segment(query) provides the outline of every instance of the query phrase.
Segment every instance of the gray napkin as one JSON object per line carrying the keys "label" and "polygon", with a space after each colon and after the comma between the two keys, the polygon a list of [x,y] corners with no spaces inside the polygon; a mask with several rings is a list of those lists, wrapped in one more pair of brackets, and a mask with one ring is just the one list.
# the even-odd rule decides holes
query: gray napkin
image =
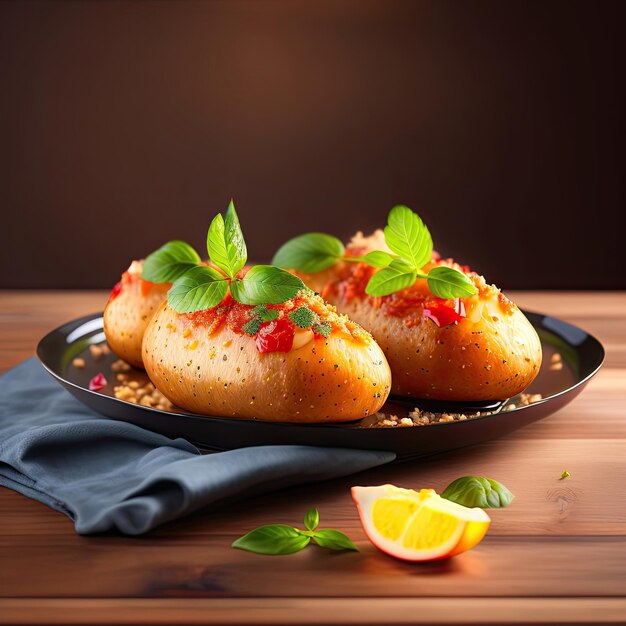
{"label": "gray napkin", "polygon": [[143,534],[158,525],[185,515],[204,506],[287,487],[351,474],[394,460],[394,453],[299,446],[260,446],[206,455],[202,455],[195,446],[182,439],[174,440],[127,423],[104,418],[83,405],[60,386],[32,357],[0,377],[0,484],[40,501],[71,517],[78,533],[85,534],[114,530],[131,535]]}

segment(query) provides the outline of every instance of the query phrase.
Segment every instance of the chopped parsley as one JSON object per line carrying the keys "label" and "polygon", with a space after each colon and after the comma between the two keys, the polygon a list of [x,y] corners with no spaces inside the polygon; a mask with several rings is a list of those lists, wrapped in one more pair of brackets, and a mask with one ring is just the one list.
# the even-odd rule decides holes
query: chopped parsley
{"label": "chopped parsley", "polygon": [[261,325],[263,323],[260,317],[255,317],[242,326],[242,330],[246,333],[250,335],[254,335],[258,332]]}
{"label": "chopped parsley", "polygon": [[326,321],[325,322],[317,323],[313,325],[312,329],[315,334],[320,335],[326,338],[330,336],[332,329],[330,322]]}
{"label": "chopped parsley", "polygon": [[303,306],[289,313],[288,317],[295,325],[301,328],[309,328],[318,322],[318,316],[308,308]]}

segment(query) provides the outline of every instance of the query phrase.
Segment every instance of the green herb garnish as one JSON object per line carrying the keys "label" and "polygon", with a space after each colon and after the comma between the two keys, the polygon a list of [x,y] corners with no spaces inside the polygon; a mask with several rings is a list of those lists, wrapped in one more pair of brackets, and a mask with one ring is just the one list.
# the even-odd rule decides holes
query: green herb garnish
{"label": "green herb garnish", "polygon": [[[234,204],[231,199],[224,217],[219,213],[212,221],[207,236],[207,249],[210,259],[218,269],[201,265],[201,259],[195,250],[184,241],[170,241],[146,258],[142,272],[142,278],[155,283],[172,282],[172,286],[168,293],[168,305],[179,313],[189,313],[215,307],[223,300],[229,289],[233,298],[242,304],[255,305],[280,304],[296,296],[305,287],[301,279],[280,268],[268,265],[253,266],[243,278],[237,278],[237,273],[245,266],[247,259],[247,249]],[[278,312],[266,308],[264,312],[255,314],[262,322],[278,318]]]}
{"label": "green herb garnish", "polygon": [[373,296],[384,296],[409,287],[419,279],[426,279],[430,290],[435,296],[446,299],[469,296],[477,292],[476,287],[465,274],[455,269],[443,266],[434,267],[426,274],[420,270],[432,259],[433,243],[427,227],[415,212],[403,205],[396,205],[389,214],[387,225],[384,230],[385,242],[394,255],[381,251],[372,251],[361,257],[344,257],[345,249],[341,241],[333,236],[320,233],[304,234],[283,244],[274,257],[273,263],[280,267],[312,273],[326,269],[340,261],[351,262],[362,262],[381,269],[372,276],[366,287],[366,294]]}
{"label": "green herb garnish", "polygon": [[147,281],[157,283],[172,282],[181,276],[188,270],[198,265],[201,261],[200,257],[196,251],[188,244],[182,241],[175,240],[167,243],[154,252],[147,256],[144,262],[142,272],[142,278]]}
{"label": "green herb garnish", "polygon": [[492,479],[474,476],[467,476],[459,478],[454,481],[441,493],[441,497],[467,507],[492,508],[503,508],[509,505],[515,496],[502,484]]}
{"label": "green herb garnish", "polygon": [[343,257],[345,250],[343,243],[335,237],[321,233],[307,233],[292,239],[283,245],[277,252],[272,262],[276,265],[288,269],[296,269],[306,273],[313,273],[321,271],[332,266]]}
{"label": "green herb garnish", "polygon": [[260,317],[255,317],[241,327],[244,333],[251,335],[255,335],[259,331],[260,327],[263,322]]}
{"label": "green herb garnish", "polygon": [[317,323],[312,326],[312,330],[315,334],[325,337],[323,338],[328,338],[332,331],[332,326],[330,322],[326,321],[325,322]]}
{"label": "green herb garnish", "polygon": [[559,479],[559,480],[563,480],[566,478],[571,476],[571,474],[569,471],[565,470],[564,470],[561,475]]}
{"label": "green herb garnish", "polygon": [[231,294],[235,300],[241,303],[250,305],[267,304],[280,304],[296,296],[298,292],[304,288],[303,282],[296,276],[276,267],[268,265],[257,265],[252,267],[242,279],[233,279],[230,284]]}
{"label": "green herb garnish", "polygon": [[231,199],[224,218],[219,214],[212,220],[207,236],[207,248],[210,259],[232,279],[245,265],[247,258],[247,249],[237,215],[234,206],[233,200]]}
{"label": "green herb garnish", "polygon": [[292,554],[305,548],[312,540],[321,547],[338,551],[349,550],[358,551],[357,546],[344,534],[333,529],[316,530],[319,523],[319,513],[314,507],[306,513],[304,520],[305,530],[301,530],[287,525],[279,524],[265,525],[255,529],[233,542],[232,547],[245,550],[259,554],[272,555]]}
{"label": "green herb garnish", "polygon": [[318,316],[307,307],[303,306],[290,312],[288,316],[293,323],[300,328],[309,328],[315,324],[318,320]]}
{"label": "green herb garnish", "polygon": [[268,322],[278,318],[279,316],[279,311],[275,309],[271,309],[266,305],[258,305],[250,311],[251,316],[255,317],[259,317],[263,322]]}
{"label": "green herb garnish", "polygon": [[175,280],[167,295],[169,306],[177,311],[190,313],[216,306],[223,300],[228,290],[228,285],[223,275],[213,268],[205,266],[197,266],[188,270],[181,276]]}
{"label": "green herb garnish", "polygon": [[255,306],[249,313],[251,320],[242,326],[242,330],[249,335],[255,335],[259,330],[262,323],[271,321],[279,317],[279,312],[275,309],[271,309],[265,304]]}

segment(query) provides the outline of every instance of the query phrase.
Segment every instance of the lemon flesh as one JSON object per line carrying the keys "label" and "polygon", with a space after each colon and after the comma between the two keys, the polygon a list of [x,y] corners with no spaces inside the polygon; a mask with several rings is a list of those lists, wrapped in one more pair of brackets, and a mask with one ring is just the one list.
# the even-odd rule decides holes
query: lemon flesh
{"label": "lemon flesh", "polygon": [[370,540],[378,547],[393,556],[410,560],[429,560],[449,557],[472,548],[482,540],[490,524],[489,516],[482,509],[465,507],[441,498],[433,489],[423,489],[418,492],[388,485],[377,487],[353,487],[353,496],[358,505],[363,525]]}

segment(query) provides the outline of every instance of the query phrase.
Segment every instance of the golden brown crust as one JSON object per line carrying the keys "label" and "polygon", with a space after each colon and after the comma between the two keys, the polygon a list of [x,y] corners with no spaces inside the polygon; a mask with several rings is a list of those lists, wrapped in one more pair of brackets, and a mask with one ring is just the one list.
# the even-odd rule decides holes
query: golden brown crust
{"label": "golden brown crust", "polygon": [[[423,280],[403,292],[380,298],[369,297],[363,292],[369,278],[376,270],[363,264],[343,263],[313,275],[300,275],[309,287],[321,293],[324,298],[371,333],[387,357],[393,376],[392,393],[420,398],[469,401],[500,400],[515,396],[527,387],[539,372],[542,357],[540,341],[535,330],[520,310],[494,286],[486,283],[483,277],[451,261],[436,258],[428,265],[447,265],[465,272],[477,287],[477,295],[462,299],[468,316],[457,323],[439,328],[432,320],[423,317],[423,309],[433,297]],[[352,257],[381,247],[382,232],[367,238],[357,234],[346,252]]]}
{"label": "golden brown crust", "polygon": [[144,335],[143,359],[148,375],[157,388],[174,404],[190,411],[204,414],[275,421],[306,422],[337,422],[358,419],[379,410],[388,396],[391,382],[389,367],[380,347],[373,341],[356,341],[334,332],[328,339],[316,336],[290,352],[259,353],[253,338],[223,326],[210,336],[205,327],[186,325],[180,315],[163,303],[151,320]]}
{"label": "golden brown crust", "polygon": [[541,362],[541,345],[535,330],[517,307],[507,314],[492,315],[486,310],[476,323],[466,318],[458,323],[439,328],[428,318],[408,328],[401,318],[383,315],[366,301],[355,299],[348,303],[334,302],[339,309],[370,331],[385,353],[393,375],[392,393],[420,398],[464,401],[499,400],[517,395],[529,385],[538,373]]}
{"label": "golden brown crust", "polygon": [[105,336],[112,351],[119,357],[135,367],[142,369],[143,365],[141,354],[141,346],[144,332],[153,314],[166,297],[169,284],[159,284],[147,283],[141,280],[140,275],[136,273],[137,266],[135,261],[133,274],[125,273],[120,283],[120,287],[116,287],[105,308],[103,316]]}

